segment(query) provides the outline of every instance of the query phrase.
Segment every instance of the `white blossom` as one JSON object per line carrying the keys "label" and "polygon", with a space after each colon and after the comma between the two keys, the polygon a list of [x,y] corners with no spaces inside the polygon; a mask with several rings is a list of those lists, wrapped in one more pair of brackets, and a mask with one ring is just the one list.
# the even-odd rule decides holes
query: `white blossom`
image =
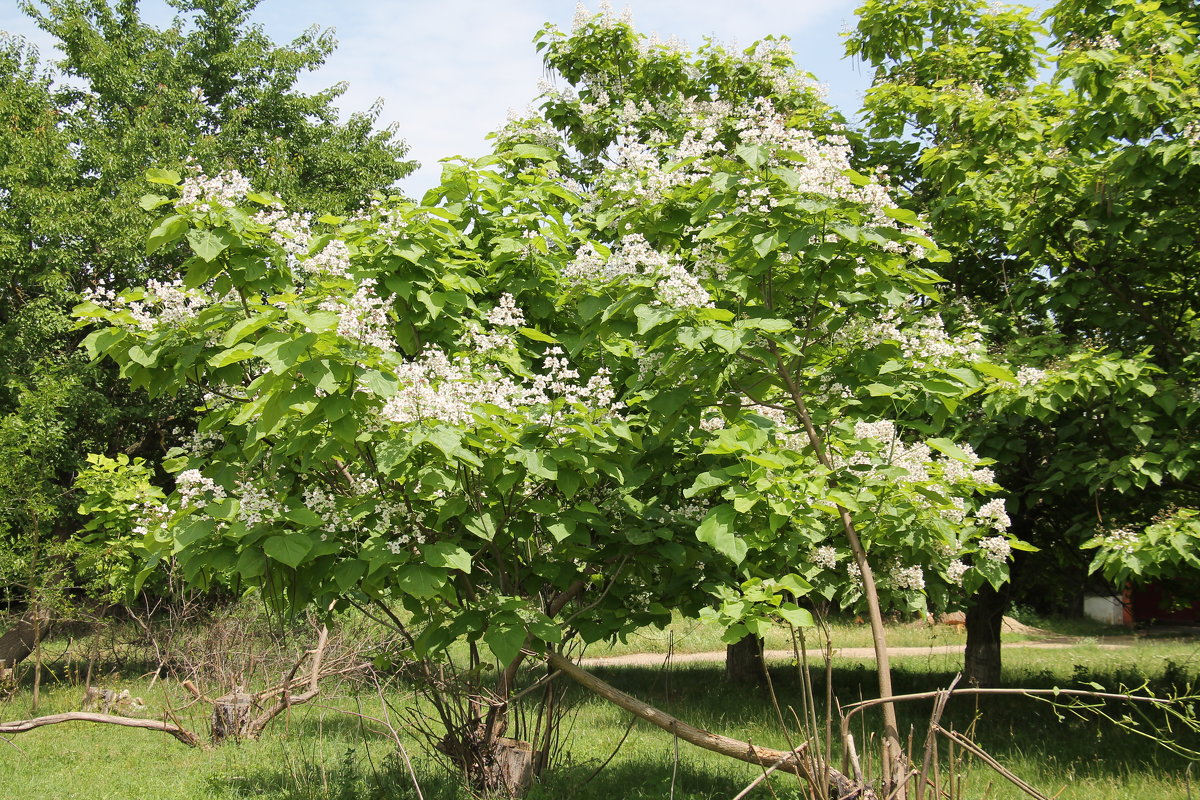
{"label": "white blossom", "polygon": [[838,558],[836,548],[827,545],[816,547],[813,553],[811,559],[813,563],[825,569],[831,570],[836,568]]}
{"label": "white blossom", "polygon": [[181,195],[174,205],[178,209],[191,207],[200,212],[210,212],[235,206],[252,190],[250,182],[236,170],[225,171],[211,177],[202,173],[198,167],[194,167],[191,175],[184,176],[180,187]]}
{"label": "white blossom", "polygon": [[1006,511],[1005,504],[1002,499],[997,498],[990,501],[978,509],[976,513],[976,517],[985,522],[990,526],[999,531],[1007,530],[1010,527],[1011,521]]}
{"label": "white blossom", "polygon": [[981,539],[979,543],[979,548],[987,559],[998,563],[1002,563],[1008,560],[1011,555],[1012,548],[1010,543],[1004,536],[992,536]]}
{"label": "white blossom", "polygon": [[224,488],[210,478],[203,476],[198,469],[189,469],[178,473],[175,477],[177,490],[184,506],[200,505],[202,501],[206,501],[206,496],[211,496],[211,500],[215,502],[225,499],[226,495]]}
{"label": "white blossom", "polygon": [[916,591],[924,591],[925,583],[923,571],[919,565],[906,566],[895,564],[890,573],[890,578],[893,585],[899,590]]}

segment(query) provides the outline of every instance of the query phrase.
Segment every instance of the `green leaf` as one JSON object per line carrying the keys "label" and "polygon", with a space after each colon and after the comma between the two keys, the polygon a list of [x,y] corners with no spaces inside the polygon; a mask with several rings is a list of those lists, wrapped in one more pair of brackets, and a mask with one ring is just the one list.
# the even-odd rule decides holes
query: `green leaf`
{"label": "green leaf", "polygon": [[555,160],[559,154],[549,148],[543,146],[521,143],[523,144],[516,144],[512,149],[513,154],[519,157],[541,160]]}
{"label": "green leaf", "polygon": [[250,343],[242,343],[235,347],[223,350],[210,357],[207,363],[214,368],[219,368],[251,358],[255,357],[255,352],[254,345]]}
{"label": "green leaf", "polygon": [[671,319],[673,315],[670,310],[660,307],[653,307],[645,305],[639,305],[633,310],[638,321],[638,326],[637,331],[639,335],[643,335],[657,326]]}
{"label": "green leaf", "polygon": [[450,542],[441,541],[426,545],[422,545],[420,549],[425,560],[429,566],[441,568],[454,569],[464,573],[471,573],[472,557],[465,549]]}
{"label": "green leaf", "polygon": [[393,396],[399,389],[399,384],[395,378],[376,370],[367,370],[362,375],[360,379],[361,384],[379,397],[387,398]]}
{"label": "green leaf", "polygon": [[438,596],[447,579],[444,569],[438,569],[422,564],[409,564],[401,567],[397,572],[396,586],[406,593],[414,597],[426,599]]}
{"label": "green leaf", "polygon": [[339,592],[346,593],[355,588],[366,573],[367,564],[360,559],[352,559],[338,563],[334,568],[332,575],[335,584]]}
{"label": "green leaf", "polygon": [[916,213],[908,209],[885,207],[883,210],[885,215],[903,224],[915,227],[920,225],[920,221]]}
{"label": "green leaf", "polygon": [[526,338],[536,341],[558,344],[559,340],[547,334],[541,332],[534,329],[521,327],[517,329],[518,333]]}
{"label": "green leaf", "polygon": [[231,234],[222,230],[211,230],[193,229],[186,232],[186,237],[194,253],[205,262],[211,262],[223,251],[227,248],[234,238]]}
{"label": "green leaf", "polygon": [[1148,445],[1153,434],[1153,430],[1150,426],[1142,424],[1135,424],[1130,426],[1131,431],[1142,445]]}
{"label": "green leaf", "polygon": [[776,611],[779,617],[784,620],[787,624],[795,628],[810,628],[815,626],[815,621],[810,611],[791,604],[783,604]]}
{"label": "green leaf", "polygon": [[170,202],[169,199],[160,195],[148,194],[141,197],[139,201],[139,206],[145,210],[151,211],[164,205]]}
{"label": "green leaf", "polygon": [[926,444],[932,448],[956,460],[969,464],[973,464],[974,460],[960,447],[951,440],[944,438],[936,438],[927,440]]}
{"label": "green leaf", "polygon": [[689,498],[702,494],[724,485],[728,482],[726,478],[717,476],[711,472],[705,472],[697,476],[691,487],[684,491],[684,497]]}
{"label": "green leaf", "polygon": [[251,333],[270,323],[276,316],[272,313],[261,313],[241,320],[230,327],[222,338],[221,342],[226,347],[230,347]]}
{"label": "green leaf", "polygon": [[178,172],[156,168],[151,168],[146,171],[145,178],[147,182],[166,185],[177,186],[181,183],[181,177]]}
{"label": "green leaf", "polygon": [[325,524],[324,519],[319,515],[313,511],[305,507],[299,507],[294,509],[288,510],[285,514],[285,518],[298,523],[304,526],[313,527],[319,527]]}
{"label": "green leaf", "polygon": [[710,510],[696,530],[696,535],[698,540],[712,547],[720,553],[726,556],[736,564],[740,564],[744,559],[748,549],[746,544],[733,533],[733,525],[739,515],[731,504],[723,504]]}
{"label": "green leaf", "polygon": [[146,249],[147,253],[153,253],[165,246],[173,243],[182,237],[189,229],[189,220],[182,215],[173,215],[161,221],[151,232],[147,240]]}
{"label": "green leaf", "polygon": [[524,645],[527,635],[523,626],[501,627],[493,623],[483,635],[483,640],[502,665],[506,666],[516,659]]}
{"label": "green leaf", "polygon": [[735,155],[745,162],[751,168],[757,169],[766,163],[770,154],[769,150],[765,146],[757,145],[744,144],[736,147],[734,151]]}
{"label": "green leaf", "polygon": [[314,542],[305,534],[285,534],[272,536],[266,539],[263,544],[263,551],[271,558],[294,568],[303,562],[305,558],[312,549]]}
{"label": "green leaf", "polygon": [[573,497],[577,491],[581,483],[581,476],[574,470],[559,464],[557,471],[556,483],[559,489],[563,494],[565,498],[569,499]]}
{"label": "green leaf", "polygon": [[727,328],[717,328],[713,330],[711,337],[713,342],[723,349],[730,353],[735,353],[741,348],[743,340],[742,335],[739,331]]}

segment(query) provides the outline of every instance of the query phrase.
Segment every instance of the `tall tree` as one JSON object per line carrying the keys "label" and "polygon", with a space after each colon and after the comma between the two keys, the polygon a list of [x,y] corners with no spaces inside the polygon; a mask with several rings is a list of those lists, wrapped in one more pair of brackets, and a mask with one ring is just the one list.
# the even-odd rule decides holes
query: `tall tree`
{"label": "tall tree", "polygon": [[[956,256],[944,271],[961,295],[970,299],[989,328],[994,346],[1006,351],[1018,374],[1011,392],[990,396],[975,432],[979,451],[998,460],[999,482],[1008,488],[1015,526],[1060,562],[1081,562],[1077,547],[1085,541],[1100,552],[1094,563],[1116,580],[1197,568],[1191,524],[1197,497],[1197,282],[1200,191],[1200,10],[1193,2],[1063,0],[1038,17],[1030,8],[961,0],[948,2],[868,1],[847,46],[876,70],[864,111],[871,135],[887,143],[885,161],[912,191],[913,202],[929,216],[936,238]],[[979,682],[999,677],[999,624],[1005,598],[985,594],[969,613],[968,669]]]}
{"label": "tall tree", "polygon": [[[0,43],[0,277],[0,457],[11,467],[0,481],[0,542],[8,569],[30,574],[34,530],[47,545],[69,541],[76,524],[70,485],[87,452],[159,453],[186,421],[190,404],[150,405],[142,393],[124,388],[110,369],[87,364],[68,313],[84,291],[104,285],[118,289],[152,279],[170,281],[180,277],[171,254],[146,255],[146,216],[137,206],[147,168],[193,165],[214,172],[235,168],[296,206],[343,213],[367,204],[372,191],[389,186],[414,168],[392,128],[377,130],[379,106],[340,122],[335,104],[344,84],[309,96],[294,88],[302,73],[320,67],[335,45],[329,33],[312,29],[288,45],[276,45],[248,18],[258,0],[183,0],[173,4],[180,14],[161,31],[142,20],[136,1],[49,0],[23,7],[54,38],[65,57],[52,70],[40,65],[36,53],[17,39]],[[60,553],[51,572],[70,584],[69,554]]]}

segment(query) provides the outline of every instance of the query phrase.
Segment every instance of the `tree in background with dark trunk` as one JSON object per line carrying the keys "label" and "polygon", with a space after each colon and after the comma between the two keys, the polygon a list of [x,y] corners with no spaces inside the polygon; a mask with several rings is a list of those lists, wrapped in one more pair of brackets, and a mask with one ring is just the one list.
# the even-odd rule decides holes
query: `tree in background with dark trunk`
{"label": "tree in background with dark trunk", "polygon": [[[985,396],[967,428],[978,453],[996,460],[997,481],[1009,490],[1008,510],[1016,516],[1037,510],[1028,538],[1041,548],[1027,574],[1044,575],[1063,564],[1082,594],[1076,555],[1081,544],[1098,551],[1092,565],[1113,583],[1197,572],[1187,552],[1200,544],[1198,468],[1200,329],[1195,323],[1200,295],[1200,107],[1195,86],[1200,85],[1200,8],[1188,0],[1151,3],[1062,0],[1037,18],[1032,9],[967,0],[867,0],[847,48],[876,72],[865,102],[866,133],[879,144],[869,150],[910,194],[911,207],[927,215],[936,241],[954,255],[941,272],[984,323],[995,351],[1004,353],[1010,366],[1010,389]],[[1000,651],[993,638],[1004,596],[988,590],[969,612],[968,668],[981,678],[998,675]]]}

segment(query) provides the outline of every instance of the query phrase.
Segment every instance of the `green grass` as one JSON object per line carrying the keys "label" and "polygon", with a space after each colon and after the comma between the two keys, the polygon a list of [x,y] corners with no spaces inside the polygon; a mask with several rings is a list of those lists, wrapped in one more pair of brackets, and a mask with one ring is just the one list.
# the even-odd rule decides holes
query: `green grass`
{"label": "green grass", "polygon": [[[165,734],[75,723],[48,727],[0,741],[0,783],[8,800],[82,799],[93,800],[173,800],[249,798],[363,800],[416,797],[395,746],[372,725],[338,710],[380,715],[380,702],[372,692],[345,686],[277,721],[260,742],[242,742],[207,752],[187,749]],[[1058,714],[1045,702],[1009,697],[953,701],[945,722],[965,731],[1017,774],[1060,800],[1123,800],[1130,797],[1185,799],[1187,762],[1144,739],[1093,719]],[[629,723],[629,714],[580,691],[571,691],[575,725],[566,759],[530,796],[534,798],[669,798],[684,800],[732,797],[760,771],[680,744],[677,765],[674,739],[660,730],[638,722],[610,765],[585,786],[584,781],[613,750]],[[1121,649],[1106,649],[1103,631],[1068,650],[1011,649],[1005,652],[1005,684],[1048,687],[1095,681],[1111,688],[1154,680],[1194,681],[1200,670],[1200,641],[1141,637]],[[786,748],[787,738],[760,692],[722,685],[720,664],[686,664],[668,669],[613,667],[596,670],[615,685],[696,725],[757,743]],[[927,655],[896,660],[897,693],[944,687],[961,665],[961,655]],[[103,685],[141,695],[153,710],[185,702],[181,694],[138,675],[141,667],[131,660],[121,672],[106,675]],[[430,800],[469,797],[422,752],[423,743],[405,735],[425,798]],[[841,658],[835,664],[834,685],[842,703],[875,695],[872,663]],[[73,671],[60,659],[44,684],[41,714],[75,709],[83,690],[65,677]],[[979,764],[966,770],[965,796],[1001,800],[1025,796]],[[719,637],[678,620],[665,635],[678,651],[720,649]],[[780,662],[772,671],[781,704],[798,706],[799,686],[794,668]],[[896,627],[897,644],[943,643],[948,631]],[[902,728],[921,730],[929,714],[928,702],[901,706]],[[28,686],[0,708],[0,719],[18,719],[30,714]],[[869,644],[856,625],[834,626],[834,646],[849,647]],[[662,645],[663,632],[646,631],[623,646],[626,652]],[[183,713],[185,724],[204,731],[201,706]],[[772,783],[778,797],[797,797],[793,784],[782,778]],[[772,796],[762,788],[752,797]]]}

